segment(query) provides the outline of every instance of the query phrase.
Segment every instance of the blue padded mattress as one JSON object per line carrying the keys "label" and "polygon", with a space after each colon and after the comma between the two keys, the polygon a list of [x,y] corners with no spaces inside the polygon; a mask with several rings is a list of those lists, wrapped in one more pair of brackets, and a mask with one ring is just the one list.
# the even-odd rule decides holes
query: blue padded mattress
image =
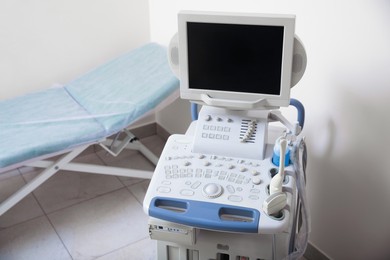
{"label": "blue padded mattress", "polygon": [[7,100],[0,101],[0,168],[19,163],[37,157],[65,150],[83,144],[97,141],[121,130],[152,109],[178,88],[179,84],[178,80],[171,71],[168,64],[166,49],[158,44],[151,43],[123,55],[91,71],[62,87],[48,89]]}

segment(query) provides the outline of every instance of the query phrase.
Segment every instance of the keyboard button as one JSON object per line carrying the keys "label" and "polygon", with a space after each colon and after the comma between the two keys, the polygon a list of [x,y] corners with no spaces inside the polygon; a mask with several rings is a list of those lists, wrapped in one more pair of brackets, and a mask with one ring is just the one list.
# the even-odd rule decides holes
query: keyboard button
{"label": "keyboard button", "polygon": [[169,193],[171,190],[169,187],[161,186],[157,188],[157,191],[161,193]]}
{"label": "keyboard button", "polygon": [[254,176],[252,179],[252,183],[256,185],[259,185],[261,182],[261,178],[258,176]]}
{"label": "keyboard button", "polygon": [[226,187],[229,193],[234,193],[235,191],[234,187],[231,185],[229,185]]}
{"label": "keyboard button", "polygon": [[201,184],[201,182],[197,181],[195,183],[191,185],[191,188],[194,189],[198,188]]}
{"label": "keyboard button", "polygon": [[184,189],[180,191],[180,194],[184,196],[193,196],[195,192],[191,190],[185,189]]}
{"label": "keyboard button", "polygon": [[230,195],[228,198],[229,201],[236,202],[240,202],[244,199],[240,196],[236,195]]}

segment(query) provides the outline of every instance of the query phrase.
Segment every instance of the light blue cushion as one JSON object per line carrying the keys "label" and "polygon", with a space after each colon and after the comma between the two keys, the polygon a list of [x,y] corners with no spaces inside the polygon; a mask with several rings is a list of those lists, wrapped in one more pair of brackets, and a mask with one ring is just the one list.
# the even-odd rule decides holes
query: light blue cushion
{"label": "light blue cushion", "polygon": [[141,116],[152,109],[173,92],[179,85],[178,79],[174,76],[169,67],[166,49],[154,43],[151,43],[120,57],[90,72],[67,85],[66,88],[73,98],[91,114],[93,114],[104,127],[108,133],[115,133]]}
{"label": "light blue cushion", "polygon": [[29,94],[0,102],[0,168],[40,156],[71,148],[86,143],[93,142],[108,136],[126,127],[138,118],[153,108],[178,88],[179,83],[169,68],[166,51],[164,47],[151,43],[121,56],[91,71],[68,84],[64,87],[50,89]]}
{"label": "light blue cushion", "polygon": [[76,145],[97,140],[105,135],[104,128],[70,97],[66,90],[62,88],[55,88],[26,95],[13,99],[0,102],[0,168],[43,155],[48,154],[66,149]]}

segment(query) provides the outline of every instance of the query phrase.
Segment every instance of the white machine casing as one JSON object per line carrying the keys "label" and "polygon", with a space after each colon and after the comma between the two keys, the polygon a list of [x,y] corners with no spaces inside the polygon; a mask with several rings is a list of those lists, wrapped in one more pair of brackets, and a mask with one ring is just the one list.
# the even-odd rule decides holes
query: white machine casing
{"label": "white machine casing", "polygon": [[[196,142],[204,132],[201,121],[197,126],[194,135],[173,135],[169,137],[160,158],[144,200],[144,212],[154,217],[150,207],[159,207],[169,215],[165,220],[187,225],[189,220],[192,227],[205,228],[201,219],[191,217],[183,222],[181,221],[187,211],[196,210],[203,211],[202,205],[214,204],[215,208],[210,210],[214,210],[216,225],[215,230],[223,231],[231,231],[228,226],[234,222],[253,221],[246,211],[240,215],[240,211],[232,213],[221,212],[221,208],[232,208],[239,207],[257,211],[260,215],[258,220],[256,233],[263,234],[274,234],[286,231],[289,225],[290,217],[290,212],[294,207],[296,193],[295,180],[292,173],[292,166],[286,167],[286,176],[283,189],[287,196],[287,206],[282,211],[282,216],[276,217],[266,215],[262,208],[262,203],[269,195],[269,184],[273,175],[278,172],[278,167],[273,164],[271,160],[273,149],[273,143],[264,144],[265,150],[264,159],[247,158],[247,151],[253,143],[239,142],[234,143],[234,139],[240,140],[240,135],[230,137],[229,143],[222,139],[213,140],[221,143],[210,143],[206,146],[212,149],[194,151]],[[214,108],[204,107],[207,115],[213,119],[219,117],[224,118],[224,125],[236,124],[241,126],[241,120],[233,116],[234,122],[227,122],[226,118],[232,116],[228,113],[222,114],[223,110]],[[178,200],[189,201],[183,204],[177,203],[169,203]],[[156,198],[160,199],[157,204],[153,204]],[[231,151],[235,152],[236,156],[231,156]],[[212,224],[205,229],[213,229]],[[243,119],[252,119],[247,116]],[[264,136],[260,138],[265,142]],[[224,230],[223,224],[227,224]],[[212,113],[218,111],[217,115]],[[230,146],[231,141],[234,145]],[[168,202],[167,206],[164,200]]]}
{"label": "white machine casing", "polygon": [[[161,155],[143,202],[144,212],[149,215],[149,233],[151,238],[157,240],[157,254],[159,260],[220,260],[285,259],[294,248],[294,242],[297,226],[298,215],[297,210],[298,201],[296,177],[292,164],[287,164],[284,170],[285,176],[281,187],[273,196],[278,196],[275,200],[270,194],[270,184],[272,179],[278,172],[279,167],[274,164],[272,159],[275,140],[283,135],[280,131],[270,134],[269,121],[276,119],[288,128],[288,132],[293,135],[298,135],[301,129],[296,129],[273,109],[289,105],[290,97],[290,90],[302,77],[306,68],[306,55],[304,47],[298,37],[294,35],[295,15],[250,14],[181,11],[178,16],[179,24],[178,33],[172,38],[168,50],[168,55],[171,68],[181,82],[181,97],[202,105],[198,120],[193,122],[185,135],[176,134],[169,137]],[[275,27],[283,27],[283,54],[281,58],[280,94],[254,93],[243,92],[240,85],[235,90],[191,87],[189,77],[189,50],[187,30],[187,23],[256,25]]]}

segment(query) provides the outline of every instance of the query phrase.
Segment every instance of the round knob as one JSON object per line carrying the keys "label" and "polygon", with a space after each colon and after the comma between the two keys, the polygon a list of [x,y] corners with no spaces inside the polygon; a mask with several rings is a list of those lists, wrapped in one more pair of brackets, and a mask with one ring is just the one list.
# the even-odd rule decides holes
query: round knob
{"label": "round knob", "polygon": [[213,183],[207,183],[203,188],[203,195],[207,197],[208,198],[216,198],[220,196],[222,194],[223,190],[221,185]]}
{"label": "round knob", "polygon": [[244,172],[247,171],[247,168],[243,167],[240,167],[240,172]]}
{"label": "round knob", "polygon": [[204,159],[206,156],[202,154],[199,154],[198,157],[200,159]]}
{"label": "round knob", "polygon": [[254,170],[252,170],[251,173],[253,176],[256,176],[260,174],[258,171]]}
{"label": "round knob", "polygon": [[252,177],[252,183],[256,185],[259,185],[261,183],[261,179],[260,176],[256,176]]}

